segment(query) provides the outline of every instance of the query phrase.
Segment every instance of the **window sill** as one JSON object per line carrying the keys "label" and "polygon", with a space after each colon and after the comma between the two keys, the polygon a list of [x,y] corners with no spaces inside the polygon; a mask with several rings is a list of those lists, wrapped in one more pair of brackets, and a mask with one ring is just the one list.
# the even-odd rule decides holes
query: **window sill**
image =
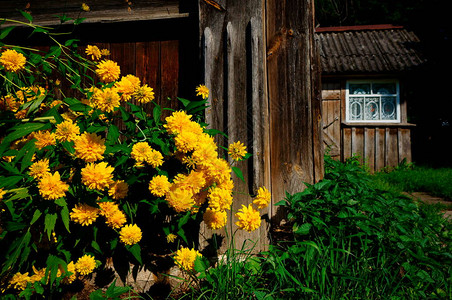
{"label": "window sill", "polygon": [[417,124],[407,123],[376,123],[372,122],[368,123],[364,122],[342,122],[342,126],[345,127],[415,127],[416,125]]}

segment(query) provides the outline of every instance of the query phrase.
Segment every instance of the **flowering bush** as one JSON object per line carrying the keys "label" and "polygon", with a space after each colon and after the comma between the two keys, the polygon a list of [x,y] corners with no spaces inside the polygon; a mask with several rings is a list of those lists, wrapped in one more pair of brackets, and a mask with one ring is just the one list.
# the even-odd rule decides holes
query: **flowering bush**
{"label": "flowering bush", "polygon": [[[0,253],[1,261],[0,288],[6,293],[19,293],[24,296],[62,291],[65,286],[112,262],[118,273],[129,271],[129,264],[144,265],[147,253],[174,253],[175,262],[186,271],[191,271],[199,251],[174,244],[189,246],[197,245],[198,232],[187,233],[187,225],[204,223],[211,229],[224,228],[233,200],[232,166],[221,154],[205,123],[193,121],[190,109],[199,110],[206,102],[209,90],[202,84],[195,89],[202,100],[192,101],[180,99],[183,110],[173,111],[165,118],[162,113],[166,109],[155,103],[151,111],[145,111],[142,105],[154,100],[154,91],[133,74],[121,74],[120,66],[108,58],[108,51],[89,44],[83,55],[77,54],[77,41],[71,39],[62,45],[54,38],[50,29],[30,24],[36,32],[44,34],[56,43],[48,52],[42,53],[32,49],[0,43],[0,158]],[[253,203],[237,212],[237,224],[240,229],[251,231],[259,227],[261,220],[258,210],[267,207],[271,196],[265,188],[260,188]],[[231,143],[228,151],[231,161],[247,158],[246,148],[241,142]],[[0,41],[8,35],[12,27],[0,28]]]}

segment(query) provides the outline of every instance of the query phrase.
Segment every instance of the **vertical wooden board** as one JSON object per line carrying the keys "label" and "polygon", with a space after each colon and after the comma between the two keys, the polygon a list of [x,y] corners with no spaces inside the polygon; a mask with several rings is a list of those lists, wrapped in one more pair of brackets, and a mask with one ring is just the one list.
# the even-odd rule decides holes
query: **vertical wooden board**
{"label": "vertical wooden board", "polygon": [[375,130],[375,169],[376,171],[380,171],[385,165],[385,136],[386,136],[384,128],[378,128],[378,126]]}
{"label": "vertical wooden board", "polygon": [[[174,109],[178,109],[178,103],[177,99],[178,91],[179,69],[179,61],[178,57],[179,49],[179,42],[176,40],[172,40],[168,41],[161,41],[160,58],[160,67],[161,81],[160,90],[162,105],[166,107],[170,107]],[[167,97],[171,99],[171,101],[167,101]]]}
{"label": "vertical wooden board", "polygon": [[341,153],[341,159],[344,160],[352,156],[352,129],[350,128],[343,128],[342,131]]}
{"label": "vertical wooden board", "polygon": [[[313,135],[312,96],[311,92],[312,82],[312,62],[311,53],[313,44],[307,35],[312,25],[311,1],[285,1],[267,0],[267,65],[270,108],[271,140],[271,153],[272,191],[275,202],[283,199],[286,191],[292,193],[302,190],[301,182],[313,182],[314,174]],[[277,224],[283,216],[277,212],[272,218]]]}
{"label": "vertical wooden board", "polygon": [[141,84],[146,84],[150,87],[154,89],[156,99],[160,97],[159,93],[160,77],[160,69],[159,65],[160,59],[160,41],[154,41],[150,42],[136,42],[136,74],[141,80]]}
{"label": "vertical wooden board", "polygon": [[[162,96],[160,92],[160,70],[159,66],[160,56],[160,42],[155,41],[151,42],[136,42],[136,76],[140,78],[142,86],[146,84],[153,89],[155,98],[154,102],[159,104],[162,103]],[[151,103],[145,105],[145,108],[148,113],[151,113],[151,109],[155,106]]]}
{"label": "vertical wooden board", "polygon": [[408,128],[399,128],[398,131],[399,154],[399,163],[403,161],[405,158],[406,162],[410,162],[412,161],[411,142],[411,130]]}
{"label": "vertical wooden board", "polygon": [[352,130],[352,155],[357,155],[359,156],[359,160],[362,164],[364,161],[364,128],[360,127],[353,127]]}
{"label": "vertical wooden board", "polygon": [[398,162],[398,139],[397,128],[387,128],[386,131],[386,167],[393,167],[397,166]]}
{"label": "vertical wooden board", "polygon": [[373,173],[375,170],[375,128],[364,128],[364,142],[365,140],[364,148],[364,152],[365,160],[368,166],[369,170]]}
{"label": "vertical wooden board", "polygon": [[[261,25],[254,29],[261,38],[253,38],[252,17],[257,18],[262,25],[262,0],[253,0],[242,3],[234,1],[219,1],[226,11],[219,11],[201,1],[199,2],[200,14],[200,33],[202,37],[202,41],[205,81],[211,92],[209,102],[211,106],[206,113],[206,119],[212,128],[218,129],[228,133],[229,141],[221,138],[217,140],[220,145],[225,146],[238,140],[244,142],[250,151],[262,151],[269,155],[262,145],[269,145],[268,137],[264,135],[255,140],[249,137],[262,132],[261,124],[266,128],[265,117],[268,113],[265,108],[266,98],[264,92],[263,62],[264,44],[262,38],[263,30]],[[234,214],[242,205],[247,205],[253,200],[247,193],[254,193],[254,187],[264,185],[265,174],[252,174],[252,170],[264,172],[265,168],[254,168],[255,164],[259,163],[263,157],[255,160],[253,155],[252,160],[234,163],[243,173],[246,183],[234,176],[234,203],[228,221],[227,229],[229,236],[234,232],[234,240],[236,247],[240,248],[245,241],[250,240],[257,242],[256,251],[263,249],[268,242],[267,237],[267,224],[264,220],[262,226],[254,232],[235,231],[236,227]],[[202,233],[208,236],[213,232],[202,226]],[[254,112],[257,108],[262,113],[255,119]],[[255,55],[250,53],[255,53],[260,56],[259,60],[253,62]],[[225,231],[216,231],[221,235],[225,235]],[[250,69],[253,65],[260,70]],[[224,251],[226,245],[219,251]]]}
{"label": "vertical wooden board", "polygon": [[131,42],[123,42],[119,43],[110,43],[111,59],[116,62],[120,65],[121,76],[125,76],[129,74],[135,74],[136,69],[135,60],[135,43]]}
{"label": "vertical wooden board", "polygon": [[323,124],[323,135],[324,133],[323,139],[326,146],[330,148],[330,155],[334,158],[340,158],[340,142],[341,138],[340,133],[340,127],[339,116],[338,114],[340,109],[339,104],[339,100],[330,100],[328,101],[323,101],[323,115],[322,117],[324,121]]}

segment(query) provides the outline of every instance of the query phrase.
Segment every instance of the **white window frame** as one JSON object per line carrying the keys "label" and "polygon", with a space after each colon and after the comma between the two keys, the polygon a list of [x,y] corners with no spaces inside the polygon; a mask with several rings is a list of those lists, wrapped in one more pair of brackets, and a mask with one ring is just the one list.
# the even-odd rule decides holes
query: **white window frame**
{"label": "white window frame", "polygon": [[[346,122],[349,123],[401,123],[400,94],[400,90],[399,81],[396,79],[369,79],[367,80],[348,80],[346,83],[346,99],[345,103],[346,109]],[[350,84],[373,84],[376,83],[396,83],[396,94],[389,94],[396,97],[396,107],[397,119],[391,120],[350,120],[349,102],[350,96],[349,92],[349,88]],[[381,94],[366,94],[365,97],[381,97]],[[379,106],[381,110],[381,101]]]}

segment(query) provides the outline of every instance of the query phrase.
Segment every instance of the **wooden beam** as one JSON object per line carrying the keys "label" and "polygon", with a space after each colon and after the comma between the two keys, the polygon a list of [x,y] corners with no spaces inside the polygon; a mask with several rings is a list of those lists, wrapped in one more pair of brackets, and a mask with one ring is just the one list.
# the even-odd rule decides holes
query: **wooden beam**
{"label": "wooden beam", "polygon": [[[31,14],[34,23],[45,26],[49,26],[62,24],[57,16],[65,16],[72,19],[85,18],[84,23],[103,23],[133,21],[152,20],[174,18],[183,18],[187,17],[192,13],[191,9],[186,9],[180,4],[180,0],[157,0],[135,1],[111,1],[107,0],[85,1],[89,6],[89,11],[84,11],[81,6],[82,1],[69,0],[63,1],[39,0],[33,1],[2,1],[0,8],[0,19],[7,18],[28,22],[21,14],[18,10],[24,10]],[[72,23],[72,20],[67,23]]]}

